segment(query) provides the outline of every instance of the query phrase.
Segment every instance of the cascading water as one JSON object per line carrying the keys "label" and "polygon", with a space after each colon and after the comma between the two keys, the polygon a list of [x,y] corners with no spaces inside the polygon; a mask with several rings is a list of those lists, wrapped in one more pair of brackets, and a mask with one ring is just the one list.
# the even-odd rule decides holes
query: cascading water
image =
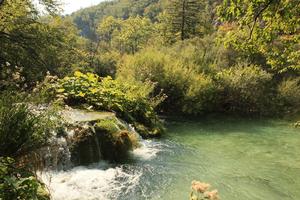
{"label": "cascading water", "polygon": [[148,140],[146,141],[141,141],[141,146],[132,152],[132,157],[128,162],[128,164],[111,164],[107,162],[103,161],[87,166],[81,166],[65,171],[51,171],[43,172],[41,176],[42,180],[47,184],[52,196],[53,200],[107,200],[118,199],[127,194],[129,196],[136,188],[140,183],[140,179],[143,174],[143,169],[140,167],[134,167],[129,164],[131,162],[146,162],[155,158],[157,153],[161,151],[162,147],[160,143],[155,141]]}
{"label": "cascading water", "polygon": [[[69,122],[73,124],[71,127],[65,127],[64,133],[57,137],[53,137],[51,145],[43,150],[44,157],[47,162],[45,170],[39,176],[48,187],[54,200],[103,200],[118,199],[125,194],[129,194],[133,192],[139,184],[143,171],[142,167],[133,167],[128,163],[135,162],[145,162],[155,158],[156,154],[162,150],[159,142],[152,140],[143,140],[134,129],[131,125],[117,118],[117,123],[124,127],[131,132],[135,134],[138,139],[139,146],[130,153],[129,157],[125,163],[119,164],[112,164],[105,161],[101,160],[101,154],[99,140],[95,137],[90,141],[97,145],[91,150],[89,154],[97,154],[96,159],[102,161],[86,166],[75,166],[72,162],[71,149],[70,151],[72,141],[79,129],[86,131],[88,135],[94,135],[88,132],[95,133],[95,129],[88,123],[94,120],[103,119],[103,115],[98,113],[84,112],[76,110],[72,110],[64,113]],[[104,117],[113,117],[108,112]],[[87,143],[85,148],[89,148],[91,144]]]}

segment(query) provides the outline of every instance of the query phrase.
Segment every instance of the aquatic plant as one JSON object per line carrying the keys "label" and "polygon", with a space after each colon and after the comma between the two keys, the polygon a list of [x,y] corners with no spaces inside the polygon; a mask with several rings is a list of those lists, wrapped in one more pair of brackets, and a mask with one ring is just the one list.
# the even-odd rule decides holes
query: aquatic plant
{"label": "aquatic plant", "polygon": [[210,192],[209,188],[212,186],[210,184],[194,180],[193,182],[192,180],[192,185],[191,187],[192,191],[190,195],[190,200],[220,200],[217,190],[211,190]]}

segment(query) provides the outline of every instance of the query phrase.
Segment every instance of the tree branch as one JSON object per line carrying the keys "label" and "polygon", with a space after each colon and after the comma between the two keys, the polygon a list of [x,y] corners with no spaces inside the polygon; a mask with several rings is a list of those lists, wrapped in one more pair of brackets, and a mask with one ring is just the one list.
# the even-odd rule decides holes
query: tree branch
{"label": "tree branch", "polygon": [[254,29],[258,19],[263,12],[270,6],[273,1],[274,0],[269,0],[267,4],[259,11],[255,17],[253,25],[250,32],[249,40],[251,40]]}

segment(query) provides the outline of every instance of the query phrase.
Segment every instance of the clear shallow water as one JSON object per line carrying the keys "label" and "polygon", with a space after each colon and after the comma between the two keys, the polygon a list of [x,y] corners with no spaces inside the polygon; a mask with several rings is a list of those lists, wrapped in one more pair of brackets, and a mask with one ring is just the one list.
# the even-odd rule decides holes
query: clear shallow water
{"label": "clear shallow water", "polygon": [[44,180],[48,180],[48,184],[55,200],[108,200],[112,199],[121,200],[181,200],[188,199],[190,191],[190,184],[193,179],[209,183],[219,190],[222,200],[300,200],[300,130],[290,127],[288,123],[276,121],[225,119],[214,119],[212,120],[186,121],[169,122],[167,134],[163,139],[158,140],[144,141],[142,147],[133,152],[132,158],[123,164],[115,165],[102,162],[90,167],[79,167],[70,171],[44,174]]}

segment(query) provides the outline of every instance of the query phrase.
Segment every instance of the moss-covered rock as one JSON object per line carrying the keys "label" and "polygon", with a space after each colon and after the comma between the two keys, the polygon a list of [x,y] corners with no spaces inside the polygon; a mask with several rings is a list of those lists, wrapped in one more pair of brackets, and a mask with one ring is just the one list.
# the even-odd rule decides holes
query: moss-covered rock
{"label": "moss-covered rock", "polygon": [[149,128],[145,126],[144,125],[139,123],[135,123],[134,125],[136,130],[142,138],[151,138],[160,137],[164,130],[163,128],[157,127],[153,128]]}
{"label": "moss-covered rock", "polygon": [[74,135],[72,139],[72,144],[70,149],[71,153],[71,158],[72,162],[76,165],[85,165],[103,160],[108,160],[113,162],[122,160],[127,158],[129,151],[133,149],[138,146],[138,143],[136,134],[128,130],[125,125],[116,118],[110,119],[105,119],[90,123],[89,126],[82,127],[78,127],[74,129]]}
{"label": "moss-covered rock", "polygon": [[95,132],[98,138],[99,138],[103,159],[105,159],[113,161],[118,161],[124,159],[128,156],[128,152],[137,146],[137,139],[136,134],[127,130],[126,126],[120,122],[120,121],[115,118],[116,119],[107,120],[103,120],[99,122],[95,125]]}
{"label": "moss-covered rock", "polygon": [[99,142],[97,137],[93,131],[91,127],[84,128],[80,127],[77,127],[74,131],[74,135],[71,141],[70,154],[71,152],[71,160],[74,165],[88,165],[88,164],[100,161],[102,157],[101,154]]}

